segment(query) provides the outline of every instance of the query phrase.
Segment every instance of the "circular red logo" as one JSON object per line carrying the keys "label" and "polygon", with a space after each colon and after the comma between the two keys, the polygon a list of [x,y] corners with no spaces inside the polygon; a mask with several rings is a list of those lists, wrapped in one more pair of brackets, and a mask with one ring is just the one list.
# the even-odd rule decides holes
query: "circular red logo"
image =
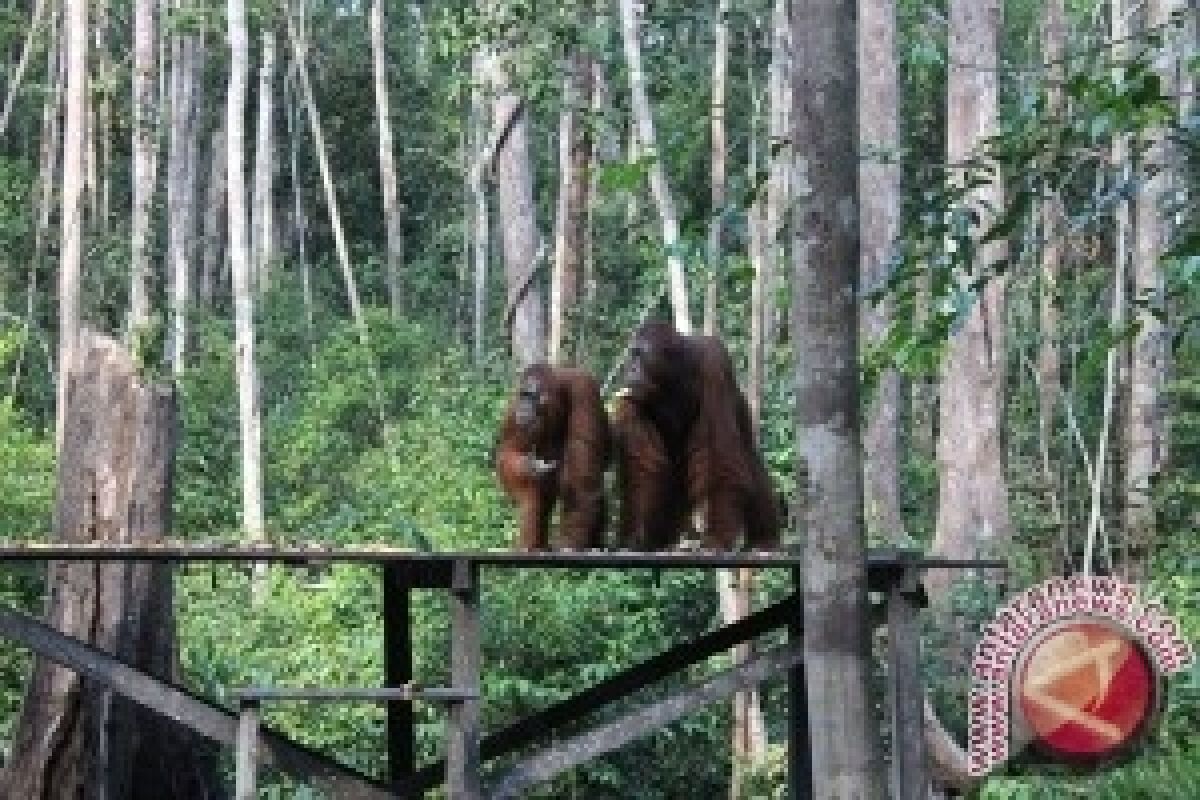
{"label": "circular red logo", "polygon": [[1142,646],[1114,622],[1095,617],[1069,620],[1051,627],[1030,645],[1023,657],[1023,666],[1018,672],[1013,694],[1036,744],[1061,759],[1076,761],[1100,761],[1116,755],[1141,734],[1155,710],[1156,682],[1153,665]]}

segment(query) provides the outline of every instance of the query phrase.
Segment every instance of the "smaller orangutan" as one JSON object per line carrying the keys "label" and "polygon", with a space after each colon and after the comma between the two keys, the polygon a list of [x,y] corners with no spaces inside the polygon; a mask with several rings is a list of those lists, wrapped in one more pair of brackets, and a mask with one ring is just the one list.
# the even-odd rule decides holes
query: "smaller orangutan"
{"label": "smaller orangutan", "polygon": [[555,546],[567,549],[595,549],[603,547],[603,532],[606,520],[604,475],[610,456],[610,430],[597,381],[584,370],[536,364],[523,370],[501,425],[495,453],[495,463],[499,482],[518,507],[519,523],[518,549],[533,551],[549,549],[549,520],[556,504],[560,505],[558,531]]}
{"label": "smaller orangutan", "polygon": [[613,425],[616,442],[621,504],[618,535],[620,546],[641,549],[661,549],[674,546],[692,521],[697,522],[705,548],[731,551],[741,536],[750,549],[773,549],[778,546],[779,510],[756,440],[746,399],[737,384],[732,362],[723,343],[717,337],[681,335],[667,322],[647,322],[635,333],[626,366],[627,389],[615,408]]}

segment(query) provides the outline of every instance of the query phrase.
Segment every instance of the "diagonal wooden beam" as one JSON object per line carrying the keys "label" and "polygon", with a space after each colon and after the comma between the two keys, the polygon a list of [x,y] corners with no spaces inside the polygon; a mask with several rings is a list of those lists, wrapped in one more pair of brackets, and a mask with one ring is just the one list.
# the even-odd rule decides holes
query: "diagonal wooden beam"
{"label": "diagonal wooden beam", "polygon": [[[741,643],[783,626],[799,618],[802,609],[800,595],[793,594],[736,622],[683,642],[566,699],[518,720],[485,737],[480,746],[481,758],[485,761],[511,752],[549,734],[553,730],[602,708],[609,704]],[[445,763],[440,761],[424,767],[417,772],[411,785],[414,790],[423,791],[438,785],[445,775]]]}
{"label": "diagonal wooden beam", "polygon": [[[0,636],[14,640],[35,653],[102,685],[223,745],[232,746],[236,743],[238,722],[235,714],[201,699],[182,689],[143,673],[89,644],[64,634],[34,617],[4,605],[0,605]],[[340,800],[393,800],[396,796],[375,781],[273,731],[260,729],[257,748],[262,761],[292,775]]]}
{"label": "diagonal wooden beam", "polygon": [[491,800],[505,800],[521,796],[524,791],[565,771],[617,749],[634,740],[663,727],[704,706],[726,698],[736,692],[753,686],[773,676],[781,674],[800,662],[803,656],[803,643],[796,641],[779,647],[723,672],[698,685],[694,685],[595,728],[560,742],[554,746],[519,763],[499,780],[487,796]]}

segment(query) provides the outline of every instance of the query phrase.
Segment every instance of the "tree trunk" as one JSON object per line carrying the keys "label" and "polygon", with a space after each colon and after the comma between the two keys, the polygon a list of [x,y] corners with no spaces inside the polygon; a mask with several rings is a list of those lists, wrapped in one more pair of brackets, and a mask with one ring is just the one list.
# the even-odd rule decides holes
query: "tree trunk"
{"label": "tree trunk", "polygon": [[769,80],[769,120],[768,125],[770,169],[763,235],[766,255],[763,265],[762,287],[763,299],[763,342],[764,364],[771,348],[780,341],[779,331],[787,327],[781,323],[777,292],[780,276],[785,274],[787,250],[786,212],[791,201],[792,174],[795,170],[797,151],[791,139],[791,26],[788,0],[775,0],[772,16],[772,55]]}
{"label": "tree trunk", "polygon": [[203,251],[198,293],[200,300],[206,307],[211,307],[215,296],[215,285],[219,276],[224,270],[224,264],[227,256],[224,246],[222,219],[227,220],[226,208],[227,146],[223,122],[211,135],[209,151],[211,167],[207,186],[204,216]]}
{"label": "tree trunk", "polygon": [[170,272],[171,324],[167,358],[175,375],[183,371],[187,341],[187,321],[191,296],[192,279],[191,274],[195,258],[197,172],[199,168],[197,135],[199,105],[197,94],[201,76],[202,45],[196,35],[175,35],[171,37],[172,60],[170,71],[170,110],[167,199],[168,211],[168,259]]}
{"label": "tree trunk", "polygon": [[[1049,188],[1040,208],[1042,240],[1039,307],[1039,317],[1041,338],[1038,351],[1039,455],[1053,523],[1060,528],[1062,543],[1067,541],[1067,521],[1061,506],[1061,494],[1053,457],[1053,428],[1058,397],[1062,389],[1059,344],[1060,327],[1059,298],[1064,239],[1066,231],[1062,198],[1056,189]],[[1067,34],[1065,0],[1047,0],[1043,11],[1042,28],[1042,60],[1047,66],[1047,81],[1048,113],[1055,118],[1064,112],[1062,85],[1066,72],[1063,61]],[[1053,562],[1069,558],[1070,552],[1061,552]]]}
{"label": "tree trunk", "polygon": [[[22,85],[23,77],[34,51],[34,44],[38,41],[46,11],[47,5],[46,0],[37,0],[34,6],[28,30],[22,46],[21,53],[9,79],[7,93],[3,107],[0,111],[0,137],[4,137],[9,119]],[[49,41],[53,41],[53,37],[48,37]],[[54,71],[50,71],[50,75],[54,76]]]}
{"label": "tree trunk", "polygon": [[729,0],[718,0],[714,34],[714,56],[712,72],[712,94],[710,108],[710,171],[711,215],[708,234],[708,277],[706,283],[703,328],[706,335],[716,335],[718,331],[718,292],[723,256],[723,217],[726,189],[726,129],[725,124],[726,82],[729,42],[728,16],[729,12]]}
{"label": "tree trunk", "polygon": [[[145,384],[129,356],[115,341],[83,331],[69,367],[67,413],[58,469],[55,540],[66,543],[116,542],[149,545],[163,542],[170,529],[175,435],[177,428],[175,397],[171,386]],[[213,797],[215,750],[179,726],[52,663],[36,660],[13,738],[11,755],[0,778],[0,799],[75,800],[79,798],[184,799]],[[48,566],[45,619],[56,629],[87,642],[162,680],[178,680],[170,565],[53,562]]]}
{"label": "tree trunk", "polygon": [[569,335],[568,325],[577,304],[581,268],[584,257],[589,179],[588,166],[591,139],[583,111],[590,103],[590,59],[577,47],[568,60],[567,74],[564,83],[563,107],[560,118],[559,149],[560,178],[555,240],[556,247],[551,289],[550,316],[549,359],[552,364],[562,364],[566,358],[565,341]]}
{"label": "tree trunk", "polygon": [[512,313],[512,353],[519,369],[545,358],[545,315],[542,291],[536,276],[539,259],[536,211],[533,195],[533,177],[529,146],[528,114],[520,99],[509,87],[505,55],[493,53],[488,61],[490,81],[495,95],[493,106],[493,124],[501,127],[508,120],[513,120],[496,153],[495,174],[508,296],[507,310]]}
{"label": "tree trunk", "polygon": [[[1152,490],[1165,462],[1166,444],[1164,402],[1169,333],[1158,315],[1166,311],[1165,284],[1160,262],[1166,237],[1164,205],[1169,187],[1170,163],[1165,130],[1157,129],[1149,133],[1149,146],[1143,156],[1144,168],[1149,170],[1134,197],[1135,211],[1132,275],[1134,297],[1148,304],[1139,307],[1137,316],[1138,326],[1131,346],[1129,407],[1126,416],[1127,428],[1125,482],[1126,531],[1132,556],[1128,569],[1136,579],[1146,576],[1155,538],[1155,511]],[[1146,27],[1154,28],[1167,24],[1172,0],[1146,0]],[[1169,48],[1163,47],[1156,66],[1168,94],[1175,88]]]}
{"label": "tree trunk", "polygon": [[[489,210],[480,170],[469,170],[468,177],[470,210],[468,214],[472,221],[473,305],[472,319],[473,323],[472,344],[475,365],[482,365],[484,356],[488,263],[489,225]],[[473,55],[473,84],[471,99],[469,128],[471,132],[472,143],[470,160],[474,161],[483,156],[480,150],[485,144],[484,140],[488,127],[486,110],[487,106],[483,96],[483,86],[486,79],[486,58],[480,51]]]}
{"label": "tree trunk", "polygon": [[634,0],[620,0],[622,37],[630,84],[632,111],[640,157],[652,156],[649,173],[651,191],[660,214],[668,271],[669,294],[676,328],[682,333],[690,334],[692,329],[684,264],[680,250],[681,246],[678,220],[670,187],[667,179],[664,161],[657,149],[653,118],[647,95],[645,75],[642,64],[639,16]]}
{"label": "tree trunk", "polygon": [[302,132],[299,122],[299,112],[295,89],[295,65],[293,61],[292,77],[286,83],[287,111],[286,115],[289,141],[290,174],[293,202],[293,232],[295,247],[295,255],[300,276],[307,331],[311,342],[314,335],[314,310],[309,263],[307,257],[307,218],[303,202],[302,179],[299,170],[299,159],[300,139]]}
{"label": "tree trunk", "polygon": [[61,208],[61,246],[59,262],[59,316],[58,377],[56,389],[56,450],[61,453],[62,449],[66,407],[66,371],[70,366],[80,323],[80,280],[82,264],[82,206],[84,139],[87,82],[88,16],[86,3],[71,3],[64,8],[65,92],[65,113],[63,143]]}
{"label": "tree trunk", "polygon": [[367,340],[367,326],[349,255],[348,248],[340,216],[335,187],[320,119],[306,65],[307,42],[302,40],[297,33],[295,24],[289,11],[284,13],[287,18],[287,28],[303,99],[309,120],[311,133],[325,195],[337,255],[353,320],[358,328],[361,341],[365,344]]}
{"label": "tree trunk", "polygon": [[235,365],[238,388],[241,449],[242,513],[243,530],[252,541],[264,539],[264,524],[261,455],[261,423],[255,355],[255,331],[252,268],[247,228],[243,122],[245,113],[249,47],[244,0],[227,0],[227,15],[231,56],[227,101],[226,130],[227,199],[229,244],[235,324]]}
{"label": "tree trunk", "polygon": [[[950,558],[973,558],[998,553],[1011,535],[1001,433],[1003,421],[1005,282],[999,275],[990,280],[961,329],[950,337],[942,368],[937,449],[940,489],[933,553]],[[998,94],[998,45],[1001,22],[1000,0],[951,0],[950,9],[947,129],[948,160],[952,165],[964,162],[996,127]],[[983,209],[999,209],[1003,204],[1002,187],[998,180],[976,191],[972,199],[981,207],[982,231],[987,229],[992,215]],[[923,580],[932,598],[941,603],[954,579],[949,570],[929,572]],[[993,242],[981,247],[977,269],[985,269],[1004,255],[1004,242]]]}
{"label": "tree trunk", "polygon": [[804,598],[804,644],[812,754],[814,796],[822,798],[875,798],[882,797],[868,686],[871,669],[868,631],[857,359],[858,215],[857,185],[859,154],[856,105],[856,14],[853,0],[815,0],[793,6],[795,147],[806,158],[808,193],[797,208],[792,340],[796,351],[798,471],[809,478],[799,514],[805,537]]}
{"label": "tree trunk", "polygon": [[275,32],[268,26],[261,31],[261,57],[257,98],[258,106],[255,157],[253,176],[252,244],[253,262],[253,286],[261,295],[270,287],[270,270],[275,251],[273,189],[274,163],[273,109],[275,61]]}
{"label": "tree trunk", "polygon": [[[871,290],[885,283],[900,230],[901,180],[896,18],[895,4],[887,0],[859,0],[859,82],[860,134],[864,157],[859,171],[861,206],[861,279],[864,290]],[[900,501],[900,404],[902,384],[898,370],[888,369],[881,374],[869,407],[864,433],[864,473],[867,534],[881,541],[902,542],[906,539]],[[871,346],[885,335],[891,316],[890,302],[885,301],[874,307],[864,301],[860,319],[863,346]]]}
{"label": "tree trunk", "polygon": [[403,242],[402,219],[399,201],[397,176],[394,158],[388,94],[384,4],[383,0],[373,0],[370,15],[370,34],[373,59],[377,125],[378,129],[380,179],[387,240],[386,274],[391,314],[398,319],[403,310],[403,293],[401,279],[403,256]]}
{"label": "tree trunk", "polygon": [[156,179],[156,139],[158,115],[156,31],[156,0],[136,0],[134,7],[134,42],[132,84],[133,120],[132,143],[133,177],[133,200],[131,222],[131,283],[129,332],[131,337],[149,322],[152,274],[151,257],[153,243],[152,208]]}

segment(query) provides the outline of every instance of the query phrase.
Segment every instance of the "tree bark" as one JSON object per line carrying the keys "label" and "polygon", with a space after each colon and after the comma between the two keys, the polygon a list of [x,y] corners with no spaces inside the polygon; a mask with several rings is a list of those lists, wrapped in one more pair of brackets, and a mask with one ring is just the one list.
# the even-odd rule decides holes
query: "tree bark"
{"label": "tree bark", "polygon": [[[876,288],[885,282],[900,231],[901,180],[896,15],[895,3],[887,0],[859,0],[859,96],[861,145],[864,151],[859,173],[861,204],[861,279],[865,291]],[[898,370],[888,369],[881,374],[868,411],[864,435],[864,474],[867,533],[888,542],[906,541],[900,496],[900,402],[903,385]],[[876,307],[864,301],[859,322],[864,345],[872,345],[884,336],[891,319],[891,304],[885,300]]]}
{"label": "tree bark", "polygon": [[772,16],[772,54],[769,79],[769,112],[768,131],[770,151],[770,179],[768,184],[763,236],[766,256],[763,265],[762,287],[763,299],[763,342],[764,366],[768,351],[780,340],[779,331],[787,327],[779,322],[781,316],[777,294],[780,276],[786,273],[787,210],[791,201],[792,175],[795,170],[797,151],[791,139],[791,26],[788,0],[775,0]]}
{"label": "tree bark", "polygon": [[590,59],[577,47],[568,59],[567,72],[564,82],[563,107],[560,117],[559,146],[560,179],[555,241],[555,259],[551,285],[549,359],[552,364],[562,364],[566,358],[565,343],[570,334],[569,323],[578,302],[580,275],[584,258],[589,178],[588,167],[590,136],[582,110],[588,107],[590,98]]}
{"label": "tree bark", "polygon": [[[1164,204],[1169,188],[1170,167],[1166,132],[1160,128],[1148,133],[1148,146],[1143,155],[1143,169],[1148,170],[1134,197],[1135,214],[1132,275],[1134,297],[1143,303],[1137,313],[1138,326],[1131,347],[1126,443],[1125,494],[1126,530],[1132,557],[1128,567],[1132,576],[1145,577],[1155,538],[1155,514],[1153,486],[1165,463],[1166,433],[1164,402],[1169,333],[1157,314],[1165,313],[1165,282],[1160,263],[1166,237]],[[1167,24],[1173,3],[1169,0],[1145,0],[1146,27],[1154,28]],[[1163,47],[1156,68],[1168,93],[1175,89],[1169,48]]]}
{"label": "tree bark", "polygon": [[488,73],[494,94],[493,123],[499,127],[511,118],[512,122],[496,154],[495,173],[509,307],[512,312],[511,336],[513,356],[519,370],[545,358],[545,313],[542,290],[536,275],[538,264],[538,239],[535,204],[533,197],[533,176],[530,155],[527,110],[520,108],[521,98],[511,90],[506,69],[507,52],[490,54],[488,61]]}
{"label": "tree bark", "polygon": [[150,298],[152,276],[151,255],[153,243],[152,208],[157,169],[156,140],[158,118],[156,14],[157,0],[136,0],[134,6],[134,42],[132,84],[133,120],[132,143],[133,175],[133,201],[131,221],[131,283],[129,332],[131,336],[148,323],[150,315]]}
{"label": "tree bark", "polygon": [[197,172],[199,168],[197,134],[199,107],[197,92],[201,76],[202,45],[195,34],[175,34],[171,39],[173,56],[170,68],[170,110],[167,199],[168,211],[168,258],[170,273],[171,325],[167,358],[175,374],[181,373],[184,366],[187,341],[187,323],[192,287],[192,271],[197,250],[195,242],[197,227],[196,212]]}
{"label": "tree bark", "polygon": [[255,301],[247,226],[244,145],[244,121],[248,72],[249,48],[244,0],[227,0],[227,19],[231,56],[226,119],[226,145],[228,229],[235,325],[235,366],[238,389],[241,450],[242,516],[243,531],[252,541],[264,539],[264,524],[261,455],[261,417],[255,355]]}
{"label": "tree bark", "polygon": [[297,74],[309,122],[323,187],[337,256],[341,270],[352,318],[359,330],[360,339],[365,344],[367,340],[367,325],[351,263],[338,205],[336,192],[320,119],[306,65],[307,42],[299,37],[291,13],[287,10],[287,30],[297,67]]}
{"label": "tree bark", "polygon": [[378,130],[380,179],[387,240],[386,273],[390,307],[393,318],[399,318],[403,308],[403,290],[401,280],[403,261],[403,229],[393,148],[387,78],[387,63],[384,0],[373,0],[370,15],[370,35],[373,60],[377,126]]}
{"label": "tree bark", "polygon": [[822,798],[877,798],[882,796],[867,684],[871,670],[868,631],[857,356],[858,219],[857,13],[853,0],[814,0],[793,5],[794,144],[805,160],[808,193],[797,206],[792,339],[796,353],[797,473],[807,473],[808,483],[800,511],[805,540],[804,594],[806,679],[812,750],[814,796]]}
{"label": "tree bark", "polygon": [[309,262],[307,256],[307,218],[303,202],[302,180],[299,170],[299,155],[301,130],[294,78],[296,66],[293,61],[292,77],[285,83],[287,101],[287,111],[286,115],[289,141],[290,174],[293,202],[293,232],[296,260],[301,279],[302,296],[305,314],[306,326],[311,343],[314,332],[314,309]]}
{"label": "tree bark", "polygon": [[[937,458],[939,469],[939,498],[933,553],[950,558],[973,558],[998,552],[1011,536],[1001,434],[1003,420],[1005,281],[1001,275],[989,281],[960,330],[950,337],[941,372]],[[998,110],[998,45],[1001,22],[1000,0],[951,0],[950,9],[947,129],[948,162],[959,165],[972,155],[984,137],[994,133]],[[981,209],[981,230],[987,230],[993,214],[984,209],[999,209],[1003,202],[1002,187],[998,180],[980,188],[971,198]],[[924,579],[927,591],[936,602],[943,602],[954,579],[948,570],[930,572]],[[1004,255],[1004,242],[993,242],[980,248],[976,269],[985,269]]]}
{"label": "tree bark", "polygon": [[[1061,505],[1061,492],[1053,458],[1053,429],[1058,397],[1062,390],[1059,344],[1060,329],[1059,298],[1064,239],[1066,232],[1063,203],[1057,189],[1049,188],[1040,208],[1042,238],[1039,306],[1040,340],[1038,354],[1039,456],[1053,521],[1061,530],[1060,536],[1064,546],[1067,539],[1067,521]],[[1043,10],[1042,29],[1042,59],[1047,69],[1047,111],[1053,117],[1060,116],[1064,110],[1062,84],[1065,78],[1066,11],[1064,0],[1047,0]],[[1069,559],[1070,552],[1060,552],[1059,559]]]}
{"label": "tree bark", "polygon": [[[64,543],[116,542],[151,545],[163,541],[170,529],[173,466],[177,420],[174,390],[168,385],[147,384],[137,373],[132,359],[114,340],[82,331],[66,378],[68,407],[58,469],[55,538]],[[184,799],[213,797],[215,750],[180,727],[103,688],[85,683],[77,674],[40,659],[35,663],[13,739],[12,753],[0,778],[0,799],[75,800],[79,798]],[[95,564],[52,562],[48,568],[45,618],[58,630],[85,641],[162,680],[178,680],[170,566],[163,564]]]}
{"label": "tree bark", "polygon": [[34,51],[34,45],[38,40],[47,5],[46,0],[36,0],[32,13],[29,28],[22,46],[21,53],[9,79],[6,97],[3,107],[0,111],[0,137],[4,136],[14,106],[22,85],[24,73],[27,69]]}
{"label": "tree bark", "polygon": [[84,142],[87,82],[88,16],[86,2],[68,3],[64,9],[65,91],[65,113],[63,143],[61,208],[61,246],[59,264],[59,313],[58,378],[56,390],[56,450],[61,453],[66,409],[66,371],[71,363],[80,323],[80,279],[82,267],[82,234],[83,212],[82,206]]}
{"label": "tree bark", "polygon": [[[482,365],[484,356],[488,265],[489,225],[489,210],[481,172],[468,167],[469,210],[468,215],[471,219],[473,278],[472,346],[475,365]],[[486,56],[480,51],[473,55],[473,85],[471,97],[469,128],[472,142],[470,160],[474,161],[482,156],[480,149],[485,145],[484,138],[488,129],[487,106],[483,94],[483,87],[487,79],[486,70]]]}
{"label": "tree bark", "polygon": [[629,76],[633,119],[640,157],[652,156],[649,173],[651,191],[659,212],[663,233],[663,243],[666,254],[669,294],[676,328],[682,333],[690,334],[692,330],[684,262],[680,252],[680,230],[671,189],[667,179],[664,161],[657,149],[654,123],[646,89],[646,81],[641,57],[640,23],[634,0],[620,0],[622,38]]}
{"label": "tree bark", "polygon": [[275,255],[274,233],[275,219],[273,197],[274,158],[273,113],[276,52],[274,31],[267,25],[261,31],[261,57],[257,98],[258,106],[255,157],[253,176],[252,230],[253,286],[261,295],[269,288],[271,263]]}
{"label": "tree bark", "polygon": [[729,0],[717,0],[716,18],[714,28],[714,56],[712,72],[712,94],[710,106],[710,175],[711,215],[708,234],[708,264],[709,272],[706,283],[703,328],[706,335],[716,335],[718,331],[718,296],[723,254],[723,214],[726,190],[726,82],[729,42],[728,16],[729,12]]}

